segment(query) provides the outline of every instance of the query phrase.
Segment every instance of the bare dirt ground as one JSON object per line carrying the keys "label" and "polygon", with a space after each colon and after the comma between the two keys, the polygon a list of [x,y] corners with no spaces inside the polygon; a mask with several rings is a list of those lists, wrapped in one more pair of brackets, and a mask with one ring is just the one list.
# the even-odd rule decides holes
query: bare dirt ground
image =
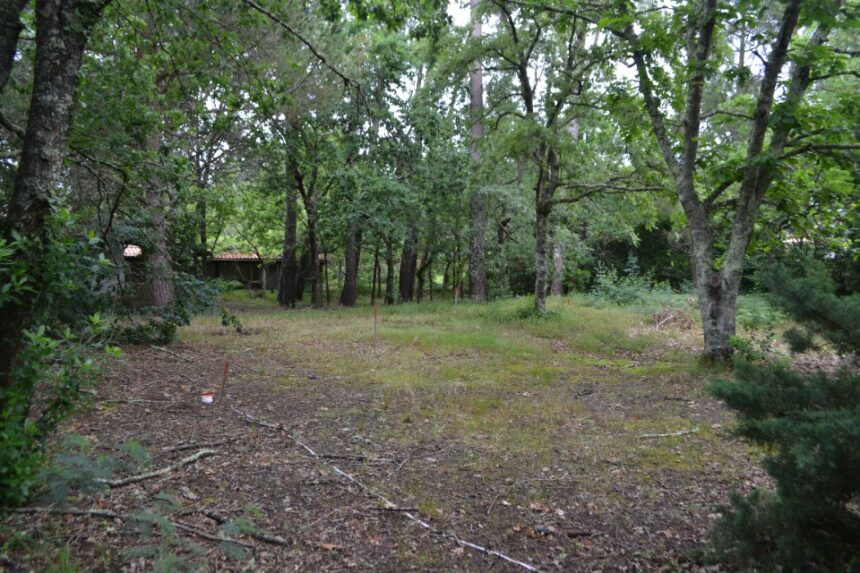
{"label": "bare dirt ground", "polygon": [[[720,571],[696,562],[695,553],[731,492],[766,483],[754,454],[728,436],[729,415],[686,375],[674,373],[659,377],[641,369],[657,360],[646,352],[636,354],[629,377],[610,382],[599,360],[588,366],[588,378],[535,390],[553,393],[544,398],[576,404],[578,415],[551,420],[539,457],[500,447],[485,450],[481,428],[464,438],[412,407],[427,390],[421,387],[393,394],[377,387],[295,364],[275,350],[265,353],[192,341],[161,349],[145,346],[128,349],[97,388],[92,402],[67,423],[63,433],[87,437],[91,456],[124,457],[119,444],[138,441],[150,456],[143,469],[118,471],[116,478],[165,467],[206,448],[216,452],[164,475],[100,491],[74,494],[65,507],[159,517],[153,522],[64,514],[10,515],[3,521],[0,538],[12,570],[88,571],[143,571],[187,568],[208,571],[526,571]],[[647,432],[652,415],[678,421],[669,432]],[[526,390],[496,406],[504,411],[532,398]],[[218,393],[226,361],[230,363],[226,396]],[[215,404],[201,403],[201,391],[215,390]],[[57,568],[57,547],[70,564]],[[522,564],[507,561],[491,553],[495,550]],[[485,553],[457,540],[481,545]]]}

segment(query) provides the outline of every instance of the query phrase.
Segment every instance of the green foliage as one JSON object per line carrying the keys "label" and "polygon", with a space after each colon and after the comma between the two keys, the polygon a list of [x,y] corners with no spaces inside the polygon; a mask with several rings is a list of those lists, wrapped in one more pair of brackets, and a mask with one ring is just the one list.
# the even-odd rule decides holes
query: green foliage
{"label": "green foliage", "polygon": [[[783,362],[768,361],[765,353],[746,352],[737,361],[734,381],[717,380],[710,385],[711,392],[739,414],[737,434],[766,448],[764,466],[777,485],[774,495],[756,491],[746,498],[736,494],[714,532],[714,539],[721,556],[744,565],[773,569],[780,566],[791,570],[835,570],[860,565],[860,515],[855,511],[860,498],[860,449],[860,374],[847,366],[833,373],[820,370],[814,373],[798,372]],[[833,294],[834,283],[822,272],[820,265],[812,265],[799,277],[780,267],[768,272],[768,281],[777,299],[808,332],[789,335],[792,346],[803,348],[808,344],[810,331],[818,332],[844,353],[857,353],[860,328],[855,309],[854,296],[840,297]]]}
{"label": "green foliage", "polygon": [[221,325],[225,327],[233,327],[237,333],[241,334],[244,330],[243,326],[239,318],[226,307],[221,307]]}
{"label": "green foliage", "polygon": [[230,284],[219,280],[203,280],[186,273],[175,272],[173,276],[174,290],[174,304],[168,309],[150,308],[141,308],[127,319],[117,320],[113,327],[111,335],[115,341],[130,344],[144,344],[148,343],[165,344],[175,341],[178,327],[188,325],[194,316],[212,310],[222,290]]}
{"label": "green foliage", "polygon": [[[71,232],[72,218],[62,212],[52,222],[51,237],[45,245],[19,238],[0,247],[0,276],[7,280],[0,296],[0,306],[23,300],[32,300],[35,318],[34,326],[25,332],[11,375],[13,384],[0,390],[0,508],[24,501],[32,493],[44,455],[44,444],[76,402],[81,388],[90,378],[98,364],[104,357],[117,355],[119,351],[105,342],[105,324],[98,310],[100,302],[95,286],[100,279],[100,273],[111,266],[98,251],[98,240],[91,234],[81,239]],[[40,253],[42,263],[38,267],[33,264],[34,253]],[[43,268],[37,275],[33,268]]]}
{"label": "green foliage", "polygon": [[776,303],[795,318],[805,328],[804,332],[796,330],[789,335],[797,343],[806,342],[810,344],[813,330],[817,332],[839,352],[843,354],[857,354],[860,350],[860,292],[842,296],[836,295],[837,285],[822,262],[807,261],[802,269],[794,270],[784,267],[777,267],[762,273],[762,282],[772,290]]}
{"label": "green foliage", "polygon": [[62,505],[71,494],[79,492],[88,492],[102,490],[105,486],[97,480],[109,479],[118,465],[116,458],[105,455],[92,457],[88,441],[85,437],[73,434],[66,437],[63,444],[59,446],[41,470],[36,483],[38,502],[47,505]]}
{"label": "green foliage", "polygon": [[778,324],[786,320],[786,315],[770,300],[764,296],[752,294],[739,298],[736,316],[736,323],[743,328],[749,331],[766,330],[771,330]]}
{"label": "green foliage", "polygon": [[608,268],[599,263],[596,271],[594,285],[590,294],[590,301],[594,304],[608,304],[621,306],[640,305],[653,295],[672,294],[671,287],[664,283],[656,283],[649,274],[640,274],[637,260],[634,255],[630,255],[623,275],[613,268]]}

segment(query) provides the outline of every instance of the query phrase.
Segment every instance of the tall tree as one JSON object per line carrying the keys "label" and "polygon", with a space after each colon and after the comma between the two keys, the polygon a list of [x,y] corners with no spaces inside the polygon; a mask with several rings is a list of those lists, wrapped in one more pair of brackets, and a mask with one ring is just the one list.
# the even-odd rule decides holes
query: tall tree
{"label": "tall tree", "polygon": [[[487,221],[487,207],[482,192],[483,183],[478,175],[472,177],[469,204],[470,214],[469,257],[470,297],[479,302],[487,300],[487,277],[485,255],[485,240]],[[484,110],[483,101],[483,77],[481,59],[474,61],[470,76],[470,146],[474,174],[480,173],[480,144],[484,134],[483,121]],[[472,39],[479,42],[482,35],[482,14],[479,8],[480,0],[470,0],[470,8],[472,23]]]}
{"label": "tall tree", "polygon": [[20,35],[24,27],[20,17],[29,0],[10,0],[0,4],[0,93],[2,93],[11,73]]}
{"label": "tall tree", "polygon": [[[715,0],[697,0],[677,7],[671,16],[626,13],[604,20],[609,30],[623,40],[635,66],[638,88],[655,138],[685,214],[690,237],[693,274],[702,319],[706,356],[721,360],[732,354],[731,338],[735,333],[735,317],[745,258],[763,202],[786,159],[796,154],[819,150],[848,149],[852,146],[832,139],[836,132],[803,133],[804,99],[829,51],[826,46],[831,30],[852,17],[838,0],[807,7],[799,0],[788,0],[774,17],[774,26],[761,26],[762,45],[752,53],[765,52],[755,99],[737,110],[707,104],[715,99],[708,91],[708,82],[722,73],[738,73],[737,68],[724,66],[715,44],[748,18],[749,13],[722,9]],[[713,120],[724,114],[734,118],[747,138],[742,158],[712,153],[716,145],[709,145],[707,157],[700,152],[704,142],[714,141],[720,124]],[[662,56],[676,62],[678,84],[670,89],[663,80]],[[660,98],[672,98],[673,91],[682,94],[671,102],[684,110],[675,117]],[[685,38],[686,61],[677,63],[676,37]],[[752,5],[762,17],[767,17],[769,4]],[[721,220],[732,221],[727,236],[720,232]]]}
{"label": "tall tree", "polygon": [[0,342],[0,383],[4,392],[13,384],[15,358],[23,342],[23,333],[30,325],[40,300],[38,294],[45,279],[44,252],[50,239],[47,222],[51,214],[51,201],[60,183],[61,168],[66,152],[67,137],[78,84],[78,74],[89,37],[109,0],[44,0],[36,4],[36,52],[33,73],[33,85],[20,159],[8,205],[5,235],[11,241],[16,235],[28,241],[23,255],[27,260],[30,277],[37,290],[23,292],[20,297],[0,308],[0,323],[4,324]]}

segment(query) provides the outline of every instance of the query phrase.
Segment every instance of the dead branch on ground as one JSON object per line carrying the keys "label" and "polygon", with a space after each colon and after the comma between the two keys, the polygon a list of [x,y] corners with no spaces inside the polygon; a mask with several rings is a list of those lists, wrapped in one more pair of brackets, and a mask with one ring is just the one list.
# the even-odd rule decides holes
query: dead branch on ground
{"label": "dead branch on ground", "polygon": [[189,465],[203,458],[218,454],[217,451],[210,449],[202,449],[176,463],[161,469],[150,472],[116,480],[98,479],[97,482],[107,485],[110,488],[115,488],[162,476],[182,467]]}
{"label": "dead branch on ground", "polygon": [[654,438],[673,437],[682,436],[698,432],[699,428],[697,427],[692,429],[686,430],[681,430],[676,432],[666,433],[646,434],[639,435],[639,439]]}

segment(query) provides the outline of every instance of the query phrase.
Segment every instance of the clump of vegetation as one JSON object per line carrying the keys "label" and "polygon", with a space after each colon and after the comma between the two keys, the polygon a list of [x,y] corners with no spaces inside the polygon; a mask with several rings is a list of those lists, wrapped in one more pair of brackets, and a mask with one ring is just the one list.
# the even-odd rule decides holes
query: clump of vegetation
{"label": "clump of vegetation", "polygon": [[[709,388],[741,417],[735,433],[765,447],[768,453],[763,464],[777,485],[774,493],[756,491],[745,497],[736,494],[713,534],[721,556],[748,566],[805,570],[809,568],[842,570],[860,565],[860,516],[856,510],[860,497],[860,449],[860,373],[846,366],[835,372],[800,373],[785,362],[769,361],[760,353],[747,353],[738,360],[734,382],[716,381]],[[789,331],[789,342],[797,351],[809,346],[818,334],[844,355],[860,356],[860,294],[836,296],[835,285],[822,266],[810,265],[802,276],[794,276],[783,268],[769,272],[765,278],[778,303],[801,324],[802,335]]]}
{"label": "clump of vegetation", "polygon": [[225,327],[233,327],[237,333],[241,334],[244,332],[244,328],[239,318],[226,307],[221,307],[221,325]]}
{"label": "clump of vegetation", "polygon": [[33,326],[25,330],[9,375],[12,383],[0,386],[0,508],[19,503],[31,494],[43,461],[46,442],[74,405],[81,389],[105,355],[116,356],[120,350],[109,345],[105,336],[105,322],[97,311],[99,302],[92,286],[111,266],[97,250],[98,241],[92,234],[82,238],[63,233],[72,226],[72,219],[61,211],[52,223],[52,235],[41,248],[43,269],[44,288],[36,297],[33,292],[34,272],[30,254],[35,249],[29,240],[0,241],[0,278],[4,284],[0,296],[0,309],[21,300],[30,300],[36,316]]}
{"label": "clump of vegetation", "polygon": [[631,255],[628,260],[623,273],[619,273],[617,269],[599,265],[595,274],[595,280],[589,298],[589,302],[596,305],[607,304],[622,306],[641,305],[656,299],[661,299],[674,294],[669,284],[656,282],[649,273],[641,274],[637,259]]}
{"label": "clump of vegetation", "polygon": [[111,336],[115,341],[130,344],[165,344],[175,341],[178,327],[189,325],[193,316],[212,310],[226,283],[216,280],[203,280],[188,274],[178,272],[173,274],[174,300],[169,308],[142,308],[126,319],[116,321]]}

